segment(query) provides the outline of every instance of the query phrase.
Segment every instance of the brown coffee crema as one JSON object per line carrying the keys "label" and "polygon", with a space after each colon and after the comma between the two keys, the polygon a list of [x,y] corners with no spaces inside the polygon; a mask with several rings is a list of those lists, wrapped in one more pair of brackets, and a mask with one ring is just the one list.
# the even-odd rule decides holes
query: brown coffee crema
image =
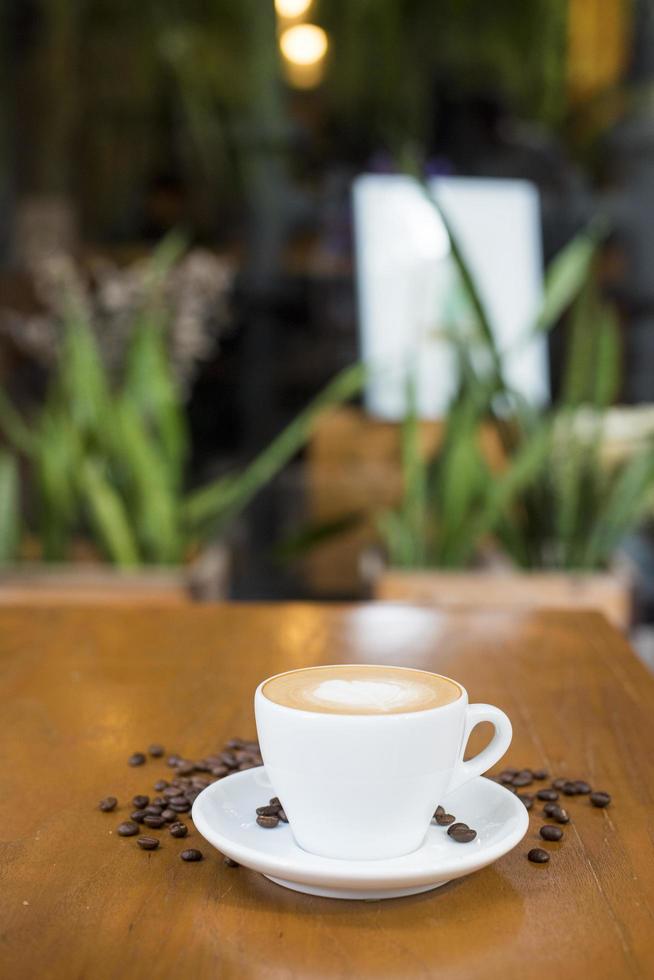
{"label": "brown coffee crema", "polygon": [[439,675],[409,668],[366,665],[335,665],[295,670],[276,676],[265,682],[262,691],[267,699],[282,706],[319,713],[350,715],[385,715],[428,710],[452,703],[462,697],[462,689],[453,681]]}

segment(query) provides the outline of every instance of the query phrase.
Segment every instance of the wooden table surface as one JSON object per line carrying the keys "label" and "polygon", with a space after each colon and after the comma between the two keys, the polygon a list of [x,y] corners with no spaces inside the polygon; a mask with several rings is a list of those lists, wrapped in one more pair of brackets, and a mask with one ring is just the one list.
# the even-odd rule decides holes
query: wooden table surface
{"label": "wooden table surface", "polygon": [[[654,682],[624,640],[593,613],[454,613],[394,606],[234,605],[190,609],[0,609],[0,976],[33,980],[86,978],[365,978],[654,977],[654,758]],[[572,819],[562,844],[549,844],[551,863],[541,867],[527,862],[526,851],[537,844],[538,816],[532,815],[529,837],[494,865],[432,893],[379,903],[346,902],[305,896],[286,890],[245,869],[232,869],[194,832],[186,841],[206,851],[202,864],[184,864],[177,856],[183,845],[163,831],[160,851],[147,854],[114,830],[132,809],[127,801],[170,773],[162,760],[129,769],[126,757],[156,740],[192,758],[208,753],[233,735],[253,736],[252,692],[260,678],[288,668],[340,661],[370,661],[434,669],[460,679],[474,699],[502,706],[514,723],[514,741],[504,765],[546,767],[553,773],[583,778],[614,795],[608,810],[593,809],[585,797],[569,801]],[[115,814],[99,813],[96,802],[108,793],[120,798]]]}

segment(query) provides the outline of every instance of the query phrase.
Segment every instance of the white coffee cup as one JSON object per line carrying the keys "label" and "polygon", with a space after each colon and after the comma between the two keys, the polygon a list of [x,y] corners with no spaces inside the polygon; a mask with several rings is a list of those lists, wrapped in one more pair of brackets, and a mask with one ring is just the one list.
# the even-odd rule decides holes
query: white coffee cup
{"label": "white coffee cup", "polygon": [[[265,685],[283,674],[260,683],[255,694],[255,716],[261,752],[268,777],[282,803],[296,842],[306,851],[323,856],[342,859],[382,859],[405,855],[421,846],[435,809],[449,792],[489,769],[504,755],[511,741],[512,727],[506,713],[489,704],[469,704],[466,690],[458,683],[442,677],[458,689],[452,702],[420,710],[360,714],[307,710],[275,702],[264,694]],[[462,760],[471,729],[484,720],[496,728],[491,742],[471,760]]]}

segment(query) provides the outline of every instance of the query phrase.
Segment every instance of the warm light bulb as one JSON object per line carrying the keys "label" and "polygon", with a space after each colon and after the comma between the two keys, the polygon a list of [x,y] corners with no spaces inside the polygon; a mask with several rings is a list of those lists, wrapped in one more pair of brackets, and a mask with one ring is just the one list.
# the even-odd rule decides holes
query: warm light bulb
{"label": "warm light bulb", "polygon": [[328,46],[328,40],[325,31],[316,25],[308,24],[302,24],[287,29],[282,34],[279,42],[282,53],[287,60],[293,64],[305,66],[313,65],[320,61],[326,53]]}
{"label": "warm light bulb", "polygon": [[301,16],[306,13],[311,5],[312,0],[275,0],[275,8],[278,15],[284,18],[293,19]]}

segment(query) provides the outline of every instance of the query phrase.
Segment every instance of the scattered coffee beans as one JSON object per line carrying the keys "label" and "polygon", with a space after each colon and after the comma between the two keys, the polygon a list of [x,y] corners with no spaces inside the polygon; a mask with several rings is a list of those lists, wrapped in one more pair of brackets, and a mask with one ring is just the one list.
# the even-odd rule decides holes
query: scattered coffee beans
{"label": "scattered coffee beans", "polygon": [[141,752],[136,752],[131,755],[128,760],[128,765],[133,767],[143,765],[146,761],[146,756]]}
{"label": "scattered coffee beans", "polygon": [[187,849],[182,851],[180,855],[181,859],[186,862],[197,862],[203,860],[203,855],[201,851],[197,849]]}
{"label": "scattered coffee beans", "polygon": [[169,830],[171,835],[176,838],[181,838],[186,837],[188,833],[188,829],[187,825],[179,821],[170,824]]}
{"label": "scattered coffee beans", "polygon": [[[558,824],[564,825],[570,823],[570,816],[567,810],[558,803],[560,793],[569,798],[577,796],[589,796],[592,805],[601,808],[607,806],[611,801],[610,794],[600,791],[593,791],[591,786],[586,780],[557,777],[551,780],[551,787],[536,791],[535,797],[545,803],[542,810],[543,815]],[[527,780],[544,780],[550,777],[546,769],[524,769],[520,770],[508,768],[491,778],[503,784],[506,788],[515,793],[528,810],[533,808],[534,796],[530,793],[516,793],[516,787],[529,784]],[[542,839],[551,842],[557,842],[563,839],[564,833],[561,828],[551,823],[540,826],[539,833]],[[540,848],[533,848],[528,853],[529,860],[535,863],[547,863],[550,858],[548,852]],[[445,812],[440,806],[434,816],[434,821]],[[461,825],[455,824],[449,828],[448,833]]]}
{"label": "scattered coffee beans", "polygon": [[164,790],[169,787],[169,783],[164,779],[160,779],[155,782],[153,786],[156,792],[160,792]]}
{"label": "scattered coffee beans", "polygon": [[144,850],[150,851],[159,848],[159,841],[157,838],[146,836],[140,836],[137,841],[138,846]]}
{"label": "scattered coffee beans", "polygon": [[277,815],[281,809],[281,804],[269,804],[256,808],[257,815]]}
{"label": "scattered coffee beans", "polygon": [[433,816],[433,820],[440,826],[449,826],[455,822],[455,818],[452,814],[446,813],[443,807],[439,805],[436,810]]}
{"label": "scattered coffee beans", "polygon": [[137,810],[132,812],[130,816],[131,820],[135,821],[138,823],[142,823],[146,815],[145,810]]}
{"label": "scattered coffee beans", "polygon": [[133,836],[139,833],[139,827],[137,822],[130,820],[120,824],[117,829],[117,833],[121,836]]}
{"label": "scattered coffee beans", "polygon": [[148,748],[148,752],[153,758],[158,758],[163,756],[165,751],[163,746],[159,744],[153,743]]}
{"label": "scattered coffee beans", "polygon": [[146,795],[138,794],[133,797],[132,802],[133,806],[138,810],[143,809],[149,805],[151,799]]}
{"label": "scattered coffee beans", "polygon": [[101,811],[106,812],[110,812],[114,810],[117,804],[117,798],[110,796],[100,801],[98,807]]}
{"label": "scattered coffee beans", "polygon": [[560,841],[563,836],[563,831],[558,827],[546,824],[540,828],[539,833],[542,839],[549,841]]}

